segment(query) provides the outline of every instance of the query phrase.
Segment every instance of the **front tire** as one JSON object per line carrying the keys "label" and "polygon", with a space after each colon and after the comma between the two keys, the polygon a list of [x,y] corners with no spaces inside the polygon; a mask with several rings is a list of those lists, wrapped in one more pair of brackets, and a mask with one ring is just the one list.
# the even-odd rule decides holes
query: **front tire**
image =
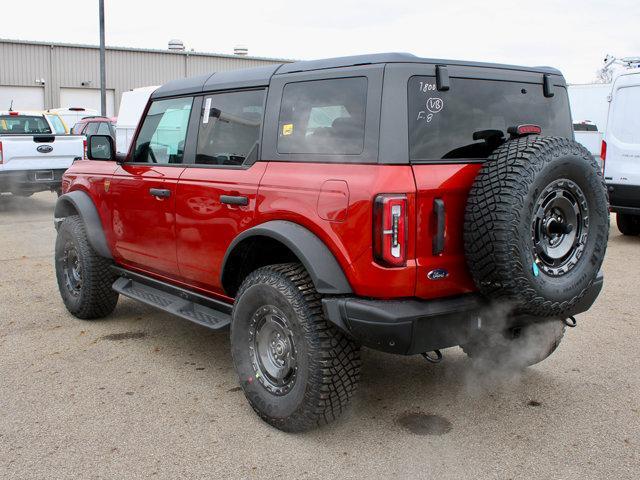
{"label": "front tire", "polygon": [[291,432],[304,431],[332,421],[344,411],[357,386],[361,366],[359,346],[324,319],[319,296],[305,268],[296,262],[263,267],[251,273],[241,285],[233,308],[231,330],[231,342],[233,362],[245,395],[252,407],[264,421],[281,430]]}
{"label": "front tire", "polygon": [[109,315],[114,309],[118,300],[118,293],[111,288],[116,276],[111,271],[111,264],[109,260],[98,255],[89,244],[84,224],[79,216],[75,215],[64,218],[59,228],[55,248],[55,257],[56,277],[61,297],[68,311],[78,318],[88,320],[100,318]]}
{"label": "front tire", "polygon": [[635,215],[618,213],[616,216],[616,220],[617,226],[619,230],[623,235],[628,236],[635,236],[640,235],[640,216]]}

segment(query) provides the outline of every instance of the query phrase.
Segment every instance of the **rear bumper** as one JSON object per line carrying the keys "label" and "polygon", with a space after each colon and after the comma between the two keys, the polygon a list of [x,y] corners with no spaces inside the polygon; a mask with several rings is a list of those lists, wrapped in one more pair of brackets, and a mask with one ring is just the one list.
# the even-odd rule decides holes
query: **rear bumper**
{"label": "rear bumper", "polygon": [[13,192],[17,191],[32,192],[44,191],[52,189],[58,189],[61,185],[62,177],[66,169],[40,169],[36,170],[0,170],[0,192]]}
{"label": "rear bumper", "polygon": [[[363,345],[378,350],[400,354],[410,355],[464,344],[477,330],[490,326],[496,315],[491,315],[491,306],[478,294],[468,294],[462,296],[428,301],[415,299],[397,300],[374,300],[352,297],[334,297],[324,298],[322,302],[326,317],[333,323],[350,334],[354,339]],[[592,286],[578,304],[562,317],[568,317],[588,310],[595,301],[603,286],[603,276],[601,271]],[[538,318],[521,316],[510,320],[513,326],[538,320]]]}
{"label": "rear bumper", "polygon": [[613,184],[608,184],[607,187],[609,196],[610,210],[616,213],[633,214],[640,215],[640,186],[633,185]]}

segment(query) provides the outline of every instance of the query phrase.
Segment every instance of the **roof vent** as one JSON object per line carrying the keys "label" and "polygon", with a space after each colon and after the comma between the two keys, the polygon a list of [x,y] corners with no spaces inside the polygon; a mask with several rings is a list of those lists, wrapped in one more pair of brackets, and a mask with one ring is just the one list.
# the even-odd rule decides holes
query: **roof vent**
{"label": "roof vent", "polygon": [[172,51],[184,51],[185,49],[184,43],[181,40],[177,39],[171,39],[168,43],[168,49]]}
{"label": "roof vent", "polygon": [[242,45],[237,45],[239,46],[234,47],[234,55],[243,56],[247,56],[248,54],[248,49],[247,47]]}

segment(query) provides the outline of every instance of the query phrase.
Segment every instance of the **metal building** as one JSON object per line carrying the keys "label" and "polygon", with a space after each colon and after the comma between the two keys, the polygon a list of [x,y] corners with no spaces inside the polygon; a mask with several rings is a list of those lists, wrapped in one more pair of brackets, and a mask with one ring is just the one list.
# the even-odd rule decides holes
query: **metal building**
{"label": "metal building", "polygon": [[[100,110],[99,51],[98,46],[0,39],[0,110],[7,110],[13,100],[14,110],[41,109],[63,107],[82,107]],[[143,86],[159,85],[173,79],[208,73],[286,62],[289,60],[245,56],[246,49],[237,49],[238,55],[230,55],[194,52],[181,49],[181,43],[172,40],[168,50],[159,50],[111,47],[106,47],[107,116],[117,115],[121,94],[126,91]]]}

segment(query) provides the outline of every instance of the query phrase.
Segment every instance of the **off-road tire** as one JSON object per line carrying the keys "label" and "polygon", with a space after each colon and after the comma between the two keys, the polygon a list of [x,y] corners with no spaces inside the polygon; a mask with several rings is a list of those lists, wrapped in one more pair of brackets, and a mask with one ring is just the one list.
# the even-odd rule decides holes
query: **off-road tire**
{"label": "off-road tire", "polygon": [[[478,334],[469,342],[460,346],[463,350],[476,364],[482,368],[505,370],[520,370],[538,363],[549,357],[558,347],[564,335],[565,325],[561,320],[552,320],[542,322],[532,323],[514,330],[510,329],[496,332],[483,332]],[[518,334],[514,339],[514,333]]]}
{"label": "off-road tire", "polygon": [[[232,313],[231,336],[231,346],[234,365],[242,388],[251,406],[264,421],[281,430],[289,432],[300,432],[325,424],[335,419],[345,410],[350,399],[355,393],[360,374],[360,347],[337,328],[325,320],[321,304],[321,299],[304,267],[296,262],[262,267],[249,274],[240,287]],[[254,348],[257,335],[251,333],[255,326],[255,316],[260,314],[261,310],[274,308],[284,316],[293,341],[297,368],[292,385],[283,388],[284,393],[277,394],[260,370],[252,353],[260,349]]]}
{"label": "off-road tire", "polygon": [[[59,226],[55,247],[55,258],[56,276],[61,297],[68,311],[77,318],[88,320],[100,318],[109,315],[114,309],[118,300],[118,293],[111,288],[116,276],[111,270],[111,262],[97,254],[90,245],[87,237],[85,225],[79,216],[75,215],[66,217]],[[65,270],[65,250],[75,252],[81,274],[80,287],[74,292],[69,286]]]}
{"label": "off-road tire", "polygon": [[628,236],[635,236],[640,235],[640,216],[628,214],[616,213],[616,219],[617,227],[622,234]]}
{"label": "off-road tire", "polygon": [[[464,241],[467,264],[477,287],[489,299],[512,306],[514,311],[542,317],[559,316],[576,304],[593,283],[604,259],[609,231],[609,219],[607,195],[602,173],[598,164],[584,147],[576,142],[565,138],[530,136],[507,141],[492,154],[479,171],[469,195],[465,214]],[[580,256],[569,264],[568,271],[558,276],[540,269],[532,232],[535,219],[534,210],[538,208],[543,194],[562,180],[568,180],[560,185],[578,185],[580,193],[580,208],[586,205],[589,219],[584,229],[584,221],[578,223],[587,236],[582,243]]]}

